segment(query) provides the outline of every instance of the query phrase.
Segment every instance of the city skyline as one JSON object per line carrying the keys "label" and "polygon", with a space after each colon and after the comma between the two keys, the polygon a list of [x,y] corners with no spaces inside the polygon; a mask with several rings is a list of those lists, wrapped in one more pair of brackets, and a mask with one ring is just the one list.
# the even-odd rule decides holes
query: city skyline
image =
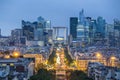
{"label": "city skyline", "polygon": [[120,0],[63,0],[0,0],[0,80],[120,80],[120,15],[119,6]]}
{"label": "city skyline", "polygon": [[[71,1],[68,2],[68,0],[65,1],[45,0],[44,1],[38,0],[31,1],[27,0],[22,0],[18,1],[14,0],[8,1],[10,0],[1,0],[0,3],[0,11],[1,9],[0,18],[0,27],[2,31],[2,35],[10,35],[11,30],[17,28],[21,28],[21,20],[30,21],[32,22],[37,20],[36,18],[40,16],[48,20],[51,20],[52,26],[62,26],[69,27],[69,18],[72,17],[78,17],[79,13],[79,10],[80,12],[82,8],[83,9],[85,10],[85,16],[89,16],[96,19],[98,16],[102,16],[106,21],[108,23],[113,23],[113,19],[116,18],[120,19],[120,11],[118,11],[119,9],[119,0],[105,0],[107,1],[101,0],[94,0],[90,1],[84,0],[85,1],[81,0]],[[96,8],[94,7],[97,6]]]}

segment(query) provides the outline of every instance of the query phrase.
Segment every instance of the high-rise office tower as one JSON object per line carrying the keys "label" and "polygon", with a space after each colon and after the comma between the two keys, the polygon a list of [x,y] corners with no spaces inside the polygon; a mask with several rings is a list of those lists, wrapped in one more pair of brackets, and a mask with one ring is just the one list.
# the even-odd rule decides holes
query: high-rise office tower
{"label": "high-rise office tower", "polygon": [[74,41],[77,37],[77,31],[78,19],[77,17],[70,17],[70,36],[71,34]]}
{"label": "high-rise office tower", "polygon": [[23,36],[24,36],[28,39],[26,40],[34,40],[34,25],[33,27],[32,23],[28,22],[26,22],[22,20],[22,24]]}
{"label": "high-rise office tower", "polygon": [[81,25],[85,25],[85,21],[84,10],[82,9],[79,14],[79,24]]}
{"label": "high-rise office tower", "polygon": [[44,18],[40,16],[40,17],[37,18],[38,22],[42,23],[40,24],[45,24],[45,19]]}
{"label": "high-rise office tower", "polygon": [[101,38],[104,38],[105,36],[105,23],[106,25],[105,19],[101,18],[103,17],[98,17],[97,20],[97,27],[96,32],[100,35],[97,35]]}
{"label": "high-rise office tower", "polygon": [[97,24],[95,19],[92,19],[89,27],[89,40],[91,45],[95,44],[94,43],[95,36],[96,28]]}
{"label": "high-rise office tower", "polygon": [[1,28],[0,30],[0,37],[1,35]]}
{"label": "high-rise office tower", "polygon": [[77,27],[77,40],[82,41],[86,40],[85,39],[85,27],[84,26],[79,24]]}
{"label": "high-rise office tower", "polygon": [[[41,16],[37,18],[37,21],[33,22],[26,21],[22,21],[22,23],[23,37],[24,39],[22,40],[25,41],[23,40],[26,39],[27,39],[26,42],[27,40],[26,44],[28,45],[29,44],[33,44],[30,42],[34,42],[32,43],[37,42],[39,43],[40,42],[44,44],[44,43],[47,44],[49,37],[48,38],[49,35],[48,34],[52,32],[48,31],[51,29],[51,22],[49,21],[47,21],[42,17]],[[24,38],[25,37],[27,38],[25,38]]]}
{"label": "high-rise office tower", "polygon": [[20,43],[20,39],[22,36],[22,29],[15,29],[11,31],[11,35],[12,41],[13,41],[15,45],[19,45]]}
{"label": "high-rise office tower", "polygon": [[114,25],[112,24],[106,24],[105,33],[105,37],[107,41],[106,44],[107,42],[107,46],[115,46],[115,35],[114,30],[115,32],[114,27]]}
{"label": "high-rise office tower", "polygon": [[52,44],[53,36],[53,30],[51,29],[48,30],[48,36],[47,34],[46,38],[49,44]]}
{"label": "high-rise office tower", "polygon": [[84,32],[85,36],[85,40],[83,40],[87,43],[91,42],[90,41],[90,34],[89,36],[90,30],[91,18],[92,17],[87,17],[86,16],[85,20],[84,24],[85,22],[84,26],[84,30],[85,34]]}
{"label": "high-rise office tower", "polygon": [[91,21],[91,17],[85,17],[84,14],[84,10],[82,9],[79,14],[79,19],[78,23],[79,21],[77,28],[77,40],[84,42],[88,42],[89,34],[89,29]]}
{"label": "high-rise office tower", "polygon": [[116,19],[114,19],[114,27],[115,31],[114,35],[115,37],[115,41],[113,42],[117,42],[115,44],[116,47],[120,47],[120,20]]}
{"label": "high-rise office tower", "polygon": [[119,30],[120,32],[120,20],[116,19],[114,19],[114,29]]}
{"label": "high-rise office tower", "polygon": [[47,20],[46,22],[45,20],[45,29],[46,31],[51,29],[51,21]]}
{"label": "high-rise office tower", "polygon": [[38,22],[35,22],[34,26],[35,24],[34,33],[34,40],[43,41],[44,39],[43,34],[45,26],[45,22],[44,18],[40,17],[38,17]]}

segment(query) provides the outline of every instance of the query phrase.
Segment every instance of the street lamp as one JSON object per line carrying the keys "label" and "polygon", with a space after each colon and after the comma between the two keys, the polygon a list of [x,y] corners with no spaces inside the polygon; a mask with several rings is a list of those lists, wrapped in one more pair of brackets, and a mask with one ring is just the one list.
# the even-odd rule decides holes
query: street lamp
{"label": "street lamp", "polygon": [[116,58],[115,56],[111,56],[110,59],[112,68],[113,67],[115,66],[115,62]]}
{"label": "street lamp", "polygon": [[103,55],[99,52],[97,52],[96,55],[97,58],[101,58],[102,56]]}
{"label": "street lamp", "polygon": [[4,58],[9,59],[10,57],[10,55],[5,55]]}
{"label": "street lamp", "polygon": [[101,58],[102,58],[102,54],[99,52],[96,53],[96,57],[98,60],[99,63]]}
{"label": "street lamp", "polygon": [[111,56],[110,60],[111,59],[112,60],[116,60],[116,57],[115,56]]}
{"label": "street lamp", "polygon": [[20,52],[18,51],[14,51],[13,53],[13,57],[18,58],[20,56]]}

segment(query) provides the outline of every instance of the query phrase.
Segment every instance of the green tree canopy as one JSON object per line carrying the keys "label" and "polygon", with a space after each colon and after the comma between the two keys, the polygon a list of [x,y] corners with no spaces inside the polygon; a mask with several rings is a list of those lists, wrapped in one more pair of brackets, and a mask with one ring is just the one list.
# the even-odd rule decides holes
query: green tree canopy
{"label": "green tree canopy", "polygon": [[93,80],[89,78],[85,72],[76,70],[74,71],[72,71],[70,75],[70,80]]}
{"label": "green tree canopy", "polygon": [[32,76],[32,78],[31,76],[29,80],[54,80],[54,75],[51,73],[53,72],[51,72],[46,69],[39,69],[38,73],[35,75]]}

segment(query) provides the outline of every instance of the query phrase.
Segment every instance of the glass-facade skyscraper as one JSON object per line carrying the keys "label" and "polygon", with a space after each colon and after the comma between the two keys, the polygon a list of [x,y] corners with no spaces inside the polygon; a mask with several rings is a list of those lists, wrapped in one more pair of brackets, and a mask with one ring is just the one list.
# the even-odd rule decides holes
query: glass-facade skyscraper
{"label": "glass-facade skyscraper", "polygon": [[[51,22],[49,21],[44,19],[44,18],[40,16],[41,17],[38,17],[37,21],[33,22],[26,21],[22,21],[22,24],[23,36],[25,36],[28,42],[31,41],[35,41],[38,42],[36,41],[40,42],[40,41],[46,44],[48,43],[49,38],[52,39],[51,32],[52,32],[51,27]],[[49,34],[51,35],[48,35]]]}
{"label": "glass-facade skyscraper", "polygon": [[0,30],[0,37],[1,35],[1,28]]}
{"label": "glass-facade skyscraper", "polygon": [[28,39],[26,40],[34,40],[34,25],[33,27],[32,23],[28,22],[26,22],[22,20],[22,24],[23,36],[24,36]]}
{"label": "glass-facade skyscraper", "polygon": [[106,22],[105,21],[102,17],[98,17],[97,20],[97,21],[96,34],[97,34],[96,37],[103,38],[105,37],[105,26]]}
{"label": "glass-facade skyscraper", "polygon": [[82,9],[79,14],[79,24],[84,25],[85,25],[85,21],[84,10]]}
{"label": "glass-facade skyscraper", "polygon": [[84,41],[85,36],[85,32],[84,27],[83,25],[78,25],[77,28],[77,40],[82,41]]}
{"label": "glass-facade skyscraper", "polygon": [[77,17],[70,17],[70,36],[71,34],[74,41],[77,37],[77,31],[78,19]]}
{"label": "glass-facade skyscraper", "polygon": [[115,43],[116,41],[115,46],[120,47],[120,20],[116,19],[114,19],[114,27],[115,33],[114,31],[115,39]]}
{"label": "glass-facade skyscraper", "polygon": [[77,28],[77,40],[80,41],[84,42],[88,42],[89,34],[89,29],[91,18],[89,17],[85,17],[84,14],[84,10],[82,9],[79,14],[79,22]]}
{"label": "glass-facade skyscraper", "polygon": [[34,32],[34,40],[43,41],[44,39],[43,34],[45,26],[45,22],[44,18],[40,17],[38,17],[38,20],[35,25]]}

